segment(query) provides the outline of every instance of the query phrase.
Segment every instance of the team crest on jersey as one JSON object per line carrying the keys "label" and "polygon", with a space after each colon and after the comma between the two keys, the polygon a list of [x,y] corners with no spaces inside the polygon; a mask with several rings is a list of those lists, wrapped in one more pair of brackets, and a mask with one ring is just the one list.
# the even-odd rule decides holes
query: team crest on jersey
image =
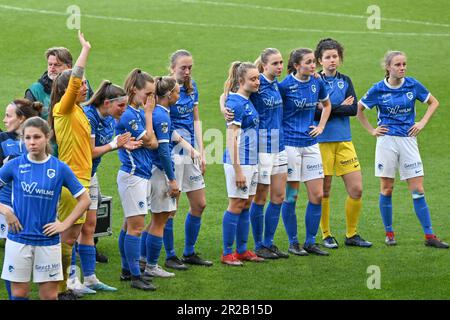
{"label": "team crest on jersey", "polygon": [[407,92],[406,95],[409,100],[413,100],[413,93],[411,92]]}
{"label": "team crest on jersey", "polygon": [[169,129],[168,124],[167,122],[163,122],[162,124],[161,122],[161,129],[162,133],[167,133]]}
{"label": "team crest on jersey", "polygon": [[5,224],[1,224],[0,227],[1,233],[4,233],[6,230],[6,225]]}
{"label": "team crest on jersey", "polygon": [[313,85],[311,87],[312,92],[315,93],[316,93],[316,87],[317,86]]}
{"label": "team crest on jersey", "polygon": [[48,169],[47,172],[47,176],[51,179],[55,177],[56,173],[57,172],[53,169]]}
{"label": "team crest on jersey", "polygon": [[194,102],[195,100],[195,93],[191,93],[190,96],[190,97]]}
{"label": "team crest on jersey", "polygon": [[338,88],[342,90],[344,87],[344,82],[342,81],[340,81],[336,84],[338,84]]}

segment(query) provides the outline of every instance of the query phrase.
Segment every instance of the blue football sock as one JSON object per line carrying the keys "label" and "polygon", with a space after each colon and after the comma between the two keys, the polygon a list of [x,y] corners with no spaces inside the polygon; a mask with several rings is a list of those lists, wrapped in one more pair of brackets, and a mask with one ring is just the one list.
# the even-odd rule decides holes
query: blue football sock
{"label": "blue football sock", "polygon": [[239,216],[238,222],[236,230],[236,251],[240,254],[244,254],[247,250],[247,244],[250,226],[250,214],[249,209],[243,209],[240,215]]}
{"label": "blue football sock", "polygon": [[96,260],[96,250],[95,246],[79,244],[78,248],[81,264],[82,269],[84,277],[87,277],[95,274]]}
{"label": "blue football sock", "polygon": [[156,265],[158,261],[163,243],[163,238],[161,237],[156,236],[149,233],[146,240],[147,252],[147,263],[150,265]]}
{"label": "blue football sock", "polygon": [[306,245],[310,245],[315,244],[315,239],[320,223],[322,206],[321,203],[317,204],[314,204],[310,202],[309,201],[306,210],[305,218],[306,234],[306,239],[305,243]]}
{"label": "blue football sock", "polygon": [[6,280],[5,281],[5,285],[8,295],[8,299],[11,300],[12,300],[12,296],[11,285],[10,281]]}
{"label": "blue football sock", "polygon": [[188,256],[192,255],[195,251],[194,247],[196,243],[200,229],[201,225],[201,217],[199,217],[192,215],[189,211],[188,213],[185,222],[185,246],[183,254],[184,256]]}
{"label": "blue football sock", "polygon": [[283,202],[282,207],[282,217],[283,221],[290,245],[294,244],[299,243],[297,235],[297,219],[295,211],[296,202]]}
{"label": "blue football sock", "polygon": [[425,235],[432,235],[433,233],[431,219],[429,209],[423,193],[421,193],[413,192],[412,196],[413,196],[414,209],[423,229]]}
{"label": "blue football sock", "polygon": [[262,246],[263,237],[264,219],[264,215],[263,211],[264,209],[264,205],[260,205],[253,202],[252,203],[250,209],[250,218],[252,229],[253,236],[256,250],[260,249]]}
{"label": "blue football sock", "polygon": [[235,214],[228,211],[224,211],[223,222],[223,255],[225,255],[232,254],[233,250],[233,246],[234,240],[236,237],[237,226],[239,219],[239,214]]}
{"label": "blue football sock", "polygon": [[140,243],[140,256],[141,258],[145,258],[147,255],[146,249],[147,251],[146,241],[148,234],[148,232],[147,231],[143,231],[141,234]]}
{"label": "blue football sock", "polygon": [[128,234],[126,234],[124,241],[124,245],[125,253],[128,263],[130,272],[134,276],[139,276],[141,275],[139,266],[140,250],[140,237],[133,236]]}
{"label": "blue football sock", "polygon": [[126,256],[125,251],[125,247],[124,243],[126,234],[126,231],[122,230],[121,229],[118,240],[119,252],[120,252],[122,269],[126,270],[130,270]]}
{"label": "blue football sock", "polygon": [[393,232],[393,225],[392,227],[393,221],[392,199],[392,196],[386,196],[380,193],[379,200],[379,206],[382,219],[385,229],[386,232]]}
{"label": "blue football sock", "polygon": [[266,209],[265,218],[264,241],[264,246],[268,248],[272,246],[274,237],[278,224],[280,215],[281,205],[282,204],[275,204],[271,202],[270,201]]}
{"label": "blue football sock", "polygon": [[176,255],[174,247],[174,243],[173,222],[173,218],[169,218],[165,226],[163,236],[163,241],[166,253],[166,259],[168,259]]}

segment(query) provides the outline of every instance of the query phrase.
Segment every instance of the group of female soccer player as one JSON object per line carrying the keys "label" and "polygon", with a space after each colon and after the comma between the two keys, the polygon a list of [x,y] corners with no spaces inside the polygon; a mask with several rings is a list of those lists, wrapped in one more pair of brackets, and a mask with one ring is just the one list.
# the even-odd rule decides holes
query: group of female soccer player
{"label": "group of female soccer player", "polygon": [[[316,236],[320,224],[322,230],[323,244],[326,248],[338,248],[338,242],[331,232],[329,223],[330,207],[329,201],[332,178],[335,173],[343,179],[348,195],[345,201],[346,227],[345,246],[371,247],[372,243],[363,239],[356,231],[362,207],[362,179],[360,165],[352,142],[349,117],[356,115],[362,124],[377,140],[375,166],[376,176],[381,178],[380,210],[386,233],[386,245],[396,245],[392,223],[392,193],[396,171],[400,171],[400,179],[407,181],[413,200],[415,211],[425,233],[425,245],[438,248],[449,248],[448,244],[438,239],[433,233],[429,210],[424,196],[423,181],[423,169],[416,138],[429,120],[439,104],[424,86],[413,78],[405,77],[406,55],[398,51],[387,52],[384,61],[385,79],[374,85],[358,103],[351,79],[337,71],[344,58],[344,46],[332,39],[322,39],[314,50],[302,47],[291,51],[287,66],[287,75],[281,83],[276,80],[283,70],[283,58],[278,49],[266,48],[254,64],[249,62],[232,62],[220,101],[221,109],[227,121],[227,146],[224,159],[229,205],[223,216],[223,248],[222,263],[235,266],[242,266],[244,261],[260,262],[266,259],[288,258],[289,254],[280,250],[273,241],[281,212],[289,242],[288,253],[303,256],[311,254],[325,256],[330,254],[317,246]],[[305,216],[306,238],[301,246],[297,234],[297,217],[295,211],[300,181],[305,183],[308,199]],[[378,126],[373,129],[362,111],[374,107],[378,109]],[[428,104],[427,112],[421,120],[415,124],[415,99]],[[256,250],[248,250],[247,243],[251,223]],[[264,213],[264,207],[269,189],[271,199]],[[316,73],[316,62],[322,66],[322,70]],[[233,245],[236,240],[236,250],[233,254]]]}
{"label": "group of female soccer player", "polygon": [[[117,149],[121,165],[116,178],[125,221],[118,237],[122,271],[119,279],[131,282],[131,287],[142,290],[155,290],[152,277],[174,277],[174,273],[164,270],[158,263],[163,243],[166,251],[165,268],[187,270],[186,264],[212,266],[212,262],[200,257],[194,250],[206,204],[204,176],[206,167],[198,105],[198,88],[192,77],[193,57],[187,50],[178,50],[170,56],[168,76],[154,77],[141,69],[133,69],[127,77],[123,88],[106,80],[86,103],[87,86],[84,72],[91,46],[79,32],[82,50],[73,68],[61,72],[53,81],[48,123],[40,118],[43,105],[23,99],[15,100],[7,106],[4,123],[8,132],[0,134],[0,156],[5,164],[0,170],[0,211],[5,217],[8,229],[2,277],[10,283],[10,299],[28,299],[30,278],[39,285],[41,299],[67,299],[67,273],[74,255],[73,245],[77,242],[84,279],[85,293],[118,290],[99,281],[95,274],[95,248],[93,238],[100,192],[96,173],[104,154]],[[303,47],[291,52],[287,66],[288,75],[280,84],[277,79],[283,71],[283,57],[277,49],[267,47],[254,62],[232,62],[219,104],[228,124],[224,167],[229,203],[223,217],[223,251],[221,263],[240,267],[244,261],[260,262],[266,259],[288,258],[289,254],[279,249],[273,242],[281,212],[289,243],[288,252],[295,255],[329,255],[315,242],[319,224],[322,230],[323,246],[337,249],[338,244],[329,227],[331,181],[334,174],[343,178],[348,194],[345,205],[347,227],[345,245],[369,248],[373,244],[358,235],[357,228],[362,205],[362,181],[360,165],[351,138],[349,116],[357,116],[369,133],[377,138],[375,169],[381,180],[380,210],[385,228],[387,245],[396,245],[392,223],[392,192],[396,170],[400,171],[400,180],[407,180],[416,213],[424,230],[426,246],[449,248],[434,235],[423,188],[423,169],[416,138],[440,103],[416,79],[405,77],[406,57],[402,52],[389,52],[385,58],[386,78],[373,86],[358,103],[351,79],[337,71],[343,60],[344,47],[332,38],[319,41],[315,51]],[[173,221],[181,192],[185,192],[190,203],[185,222],[185,246],[180,260],[174,247]],[[306,239],[301,245],[297,235],[296,203],[300,182],[305,182],[308,199],[305,217]],[[373,129],[362,111],[376,106],[378,110],[378,126]],[[415,99],[428,104],[428,109],[421,121],[415,123]],[[251,224],[256,250],[246,247]],[[56,159],[49,147],[52,139],[58,150]],[[145,227],[145,216],[151,211],[151,222]],[[316,74],[316,61],[323,67]],[[269,203],[264,211],[268,192]]]}

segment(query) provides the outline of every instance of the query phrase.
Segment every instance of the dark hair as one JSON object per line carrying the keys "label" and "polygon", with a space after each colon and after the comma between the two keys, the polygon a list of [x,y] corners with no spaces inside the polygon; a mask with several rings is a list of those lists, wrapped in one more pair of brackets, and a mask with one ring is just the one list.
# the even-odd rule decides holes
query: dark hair
{"label": "dark hair", "polygon": [[71,54],[69,50],[67,48],[63,47],[53,47],[46,50],[45,55],[48,61],[49,56],[54,56],[61,62],[72,68],[72,63],[73,59]]}
{"label": "dark hair", "polygon": [[83,105],[93,105],[97,108],[103,105],[104,101],[107,100],[116,98],[126,96],[125,90],[108,80],[103,80],[100,86],[91,98]]}
{"label": "dark hair", "polygon": [[141,69],[135,68],[128,75],[126,79],[124,84],[124,88],[128,97],[128,102],[130,105],[133,101],[134,97],[133,89],[135,88],[139,90],[144,89],[147,83],[147,82],[154,83],[154,80],[152,76],[146,72],[142,71]]}
{"label": "dark hair", "polygon": [[262,73],[264,72],[264,68],[263,65],[268,63],[268,60],[269,56],[276,54],[280,54],[280,52],[278,49],[274,48],[267,48],[263,50],[260,55],[256,60],[254,64],[255,64],[258,69],[259,72]]}
{"label": "dark hair", "polygon": [[[184,49],[180,49],[171,54],[170,59],[170,63],[169,72],[172,72],[173,67],[174,68],[179,57],[192,57],[192,54],[188,51]],[[183,86],[186,90],[187,94],[190,95],[193,91],[194,90],[191,77],[189,78],[184,81]]]}
{"label": "dark hair", "polygon": [[13,100],[11,104],[15,106],[16,107],[15,112],[18,117],[25,117],[25,120],[26,119],[37,116],[41,116],[41,113],[43,108],[43,104],[37,101],[33,102],[29,100],[24,98]]}
{"label": "dark hair", "polygon": [[[53,109],[54,105],[60,101],[64,94],[68,86],[70,78],[72,74],[72,70],[68,69],[60,73],[53,81],[51,92],[49,112],[48,117],[48,121],[49,125],[52,130],[54,129],[54,124]],[[56,138],[53,135],[52,139]]]}
{"label": "dark hair", "polygon": [[161,98],[169,94],[176,88],[177,82],[175,78],[170,76],[160,76],[155,78],[156,96]]}
{"label": "dark hair", "polygon": [[306,54],[314,53],[311,49],[307,48],[299,48],[291,51],[289,58],[287,69],[288,74],[290,74],[296,71],[294,65],[297,64],[301,63],[302,60]]}
{"label": "dark hair", "polygon": [[[51,133],[51,129],[48,123],[43,119],[37,116],[30,118],[26,120],[22,126],[22,136],[24,136],[25,129],[29,127],[34,127],[39,129],[43,132],[45,136],[49,136]],[[46,153],[48,154],[52,154],[52,150],[51,146],[48,142],[46,148]]]}
{"label": "dark hair", "polygon": [[388,78],[389,76],[390,75],[388,70],[387,69],[387,65],[388,67],[391,63],[394,57],[401,55],[405,57],[406,57],[406,54],[404,52],[400,51],[387,51],[383,59],[382,66],[384,68],[385,72],[385,77]]}
{"label": "dark hair", "polygon": [[231,64],[229,71],[227,80],[225,81],[224,88],[224,93],[226,97],[230,92],[236,92],[239,88],[239,81],[244,78],[246,74],[249,69],[257,69],[257,68],[254,63],[248,62],[244,62],[236,61]]}
{"label": "dark hair", "polygon": [[330,38],[326,38],[319,41],[319,42],[314,53],[315,57],[317,60],[322,59],[322,56],[325,50],[337,50],[341,63],[344,59],[344,48],[339,42],[335,40]]}

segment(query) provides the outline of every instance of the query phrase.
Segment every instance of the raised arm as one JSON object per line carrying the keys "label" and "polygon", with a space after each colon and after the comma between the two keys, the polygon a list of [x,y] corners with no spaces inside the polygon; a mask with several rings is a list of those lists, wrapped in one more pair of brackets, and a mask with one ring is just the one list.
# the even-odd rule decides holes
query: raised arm
{"label": "raised arm", "polygon": [[80,30],[78,33],[79,40],[82,47],[81,52],[73,68],[69,83],[65,93],[61,99],[61,105],[59,111],[60,113],[65,114],[71,113],[77,101],[76,100],[79,93],[82,85],[82,81],[87,60],[91,47],[90,43],[85,40],[83,33],[82,34]]}

